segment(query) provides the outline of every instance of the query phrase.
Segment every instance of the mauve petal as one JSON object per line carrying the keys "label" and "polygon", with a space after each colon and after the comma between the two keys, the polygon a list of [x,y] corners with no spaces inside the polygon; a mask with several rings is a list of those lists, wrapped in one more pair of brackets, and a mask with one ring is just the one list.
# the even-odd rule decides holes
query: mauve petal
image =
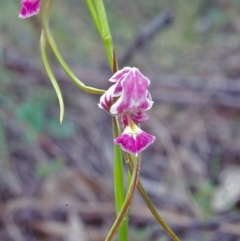
{"label": "mauve petal", "polygon": [[127,126],[122,134],[114,140],[115,143],[121,146],[122,149],[127,152],[133,154],[137,156],[138,154],[139,153],[145,149],[151,144],[155,141],[155,136],[151,135],[148,133],[143,131],[139,128],[137,126],[137,132],[135,131],[133,132],[131,128],[128,126]]}
{"label": "mauve petal", "polygon": [[109,80],[111,82],[115,82],[120,81],[130,70],[131,72],[131,67],[124,67],[124,68],[116,72]]}
{"label": "mauve petal", "polygon": [[122,89],[122,93],[120,97],[116,102],[111,108],[110,111],[112,114],[116,114],[121,113],[127,110],[132,110],[137,109],[146,110],[150,109],[153,103],[153,101],[147,97],[150,95],[147,89],[150,83],[149,79],[142,74],[137,68],[132,68],[130,72],[124,76],[124,77],[121,81]]}
{"label": "mauve petal", "polygon": [[136,123],[142,123],[147,121],[148,119],[149,121],[149,116],[144,112],[142,110],[138,110],[134,112],[131,114],[131,116],[132,120]]}
{"label": "mauve petal", "polygon": [[[135,110],[132,112],[126,114],[129,115],[132,120],[136,123],[142,123],[147,121],[148,119],[149,121],[149,117],[144,111],[140,110]],[[121,123],[125,125],[125,126],[129,124],[128,123],[127,116],[124,114],[122,114],[120,119]]]}
{"label": "mauve petal", "polygon": [[118,80],[120,81],[116,82],[114,86],[115,86],[113,93],[113,97],[117,97],[121,95],[122,91],[122,89],[121,80]]}
{"label": "mauve petal", "polygon": [[21,1],[22,7],[20,11],[19,17],[21,18],[25,18],[30,17],[38,13],[40,9],[40,0],[23,0]]}
{"label": "mauve petal", "polygon": [[100,98],[100,103],[97,105],[101,108],[107,111],[108,112],[110,112],[110,110],[112,103],[112,98],[115,87],[115,85],[111,86]]}

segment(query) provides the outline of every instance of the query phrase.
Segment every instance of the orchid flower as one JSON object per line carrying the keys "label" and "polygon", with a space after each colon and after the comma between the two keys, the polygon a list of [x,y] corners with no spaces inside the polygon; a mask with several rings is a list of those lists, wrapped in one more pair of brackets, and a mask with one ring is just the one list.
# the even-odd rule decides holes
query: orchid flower
{"label": "orchid flower", "polygon": [[40,0],[23,0],[21,1],[22,7],[20,11],[19,17],[21,18],[25,18],[30,17],[38,13],[40,9]]}
{"label": "orchid flower", "polygon": [[111,77],[109,81],[115,83],[101,96],[100,100],[99,107],[105,110],[113,116],[119,117],[120,122],[124,127],[123,133],[114,140],[115,143],[120,145],[123,150],[137,156],[139,152],[143,151],[145,149],[154,142],[155,138],[154,136],[140,129],[140,127],[136,124],[142,123],[148,120],[149,118],[145,111],[149,110],[152,107],[153,103],[151,96],[147,88],[150,84],[150,80],[146,77],[136,68],[125,67],[121,70],[117,72]]}

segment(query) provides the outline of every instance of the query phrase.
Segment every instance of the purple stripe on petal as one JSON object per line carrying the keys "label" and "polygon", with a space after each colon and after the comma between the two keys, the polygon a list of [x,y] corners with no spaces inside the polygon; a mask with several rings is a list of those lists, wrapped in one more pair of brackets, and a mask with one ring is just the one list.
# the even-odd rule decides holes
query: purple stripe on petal
{"label": "purple stripe on petal", "polygon": [[131,117],[134,122],[137,123],[142,123],[147,121],[148,119],[149,121],[149,116],[144,112],[142,110],[138,110],[134,112],[132,114],[131,112]]}
{"label": "purple stripe on petal", "polygon": [[149,98],[147,98],[151,96],[150,95],[147,89],[150,83],[149,79],[142,74],[141,73],[137,68],[132,68],[130,72],[128,72],[121,81],[122,89],[122,93],[120,97],[116,102],[111,108],[110,111],[112,114],[116,114],[121,113],[127,110],[132,110],[136,109],[147,110],[151,108],[153,103],[153,101]]}
{"label": "purple stripe on petal", "polygon": [[121,80],[130,70],[131,72],[131,67],[124,67],[124,68],[116,72],[109,80],[111,82],[117,82]]}
{"label": "purple stripe on petal", "polygon": [[[130,113],[127,114],[130,115],[131,119],[136,123],[143,123],[147,121],[148,119],[149,121],[149,116],[144,112],[140,110],[135,110],[137,111],[134,111]],[[125,125],[125,126],[128,125],[127,116],[124,114],[122,114],[120,119],[121,123]]]}
{"label": "purple stripe on petal", "polygon": [[25,18],[30,17],[38,13],[40,9],[40,0],[22,0],[21,5],[22,3],[22,7],[20,11],[19,17],[21,18]]}
{"label": "purple stripe on petal", "polygon": [[110,87],[100,98],[100,103],[97,105],[101,108],[107,111],[108,112],[109,112],[112,104],[112,97],[115,86],[114,85]]}
{"label": "purple stripe on petal", "polygon": [[121,146],[122,149],[127,152],[133,154],[137,156],[138,154],[139,153],[145,149],[151,144],[155,141],[155,136],[151,135],[148,133],[143,131],[139,128],[136,125],[137,131],[133,131],[129,126],[127,126],[122,134],[114,140],[115,143]]}

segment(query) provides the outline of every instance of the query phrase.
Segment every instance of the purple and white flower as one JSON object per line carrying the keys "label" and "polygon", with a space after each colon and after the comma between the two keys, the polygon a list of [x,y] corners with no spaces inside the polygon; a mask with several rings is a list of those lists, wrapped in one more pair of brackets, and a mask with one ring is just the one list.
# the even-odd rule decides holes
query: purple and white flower
{"label": "purple and white flower", "polygon": [[107,111],[111,115],[120,117],[120,121],[124,126],[124,130],[122,134],[114,140],[116,144],[119,144],[124,151],[137,155],[155,141],[155,137],[140,129],[137,125],[138,123],[142,123],[148,120],[149,118],[145,111],[149,110],[152,107],[153,103],[151,96],[147,88],[150,84],[150,80],[146,77],[136,68],[125,67],[121,70],[117,72],[111,77],[109,81],[115,83],[101,96],[100,100],[99,107]]}
{"label": "purple and white flower", "polygon": [[40,9],[40,0],[22,0],[21,3],[22,6],[20,11],[19,16],[21,18],[25,18],[30,17],[38,13]]}

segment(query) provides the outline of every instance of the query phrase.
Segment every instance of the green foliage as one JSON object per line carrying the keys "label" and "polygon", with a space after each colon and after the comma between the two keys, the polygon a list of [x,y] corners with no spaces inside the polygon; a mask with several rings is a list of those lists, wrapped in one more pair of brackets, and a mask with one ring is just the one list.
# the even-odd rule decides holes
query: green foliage
{"label": "green foliage", "polygon": [[46,88],[41,88],[39,87],[35,89],[35,93],[34,94],[32,89],[30,92],[28,89],[23,89],[23,92],[20,94],[23,95],[23,101],[19,102],[17,106],[15,106],[15,115],[18,120],[21,121],[37,132],[39,133],[43,131],[44,131],[45,126],[46,122],[46,112],[48,108],[49,107],[56,103],[56,97],[52,89],[47,90]]}
{"label": "green foliage", "polygon": [[66,139],[71,137],[75,132],[75,124],[71,121],[67,119],[62,123],[64,124],[60,124],[57,116],[51,117],[47,117],[47,113],[49,106],[56,105],[55,94],[51,91],[47,91],[44,93],[39,92],[37,95],[29,95],[24,102],[20,103],[15,113],[17,118],[34,131],[38,133],[42,133],[42,132],[46,131],[56,138],[61,139]]}
{"label": "green foliage", "polygon": [[65,166],[64,162],[62,160],[58,159],[54,159],[46,163],[42,164],[37,166],[35,170],[35,174],[37,178],[44,178],[48,176],[50,176],[54,174],[57,174],[62,171]]}
{"label": "green foliage", "polygon": [[25,100],[27,101],[20,104],[19,103],[19,107],[16,112],[16,115],[18,119],[25,122],[38,132],[39,132],[43,131],[44,127],[45,118],[46,104],[47,103],[41,103],[40,99],[35,99],[33,100]]}
{"label": "green foliage", "polygon": [[210,201],[211,199],[214,187],[213,183],[209,182],[206,182],[206,183],[202,185],[194,195],[196,201],[201,209],[203,213],[206,218],[210,218],[212,215],[212,209]]}

